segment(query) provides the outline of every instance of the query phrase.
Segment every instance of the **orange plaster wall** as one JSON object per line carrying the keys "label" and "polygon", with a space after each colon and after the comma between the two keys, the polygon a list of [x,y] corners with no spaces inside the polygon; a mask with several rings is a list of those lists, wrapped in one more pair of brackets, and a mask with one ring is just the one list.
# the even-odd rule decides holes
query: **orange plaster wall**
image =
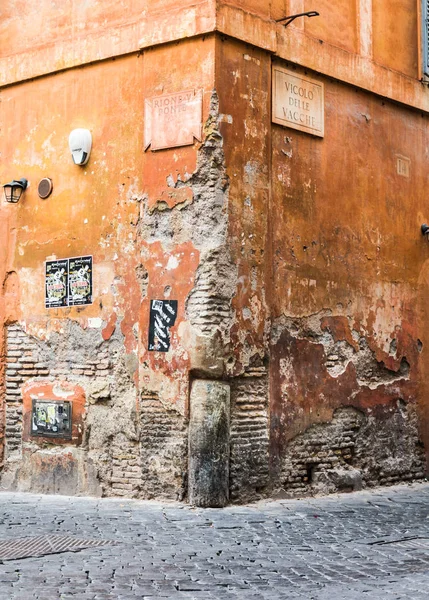
{"label": "orange plaster wall", "polygon": [[[214,39],[206,38],[158,48],[145,53],[72,70],[5,89],[2,95],[0,118],[1,129],[9,133],[1,139],[0,182],[25,176],[31,183],[17,206],[0,203],[1,223],[10,237],[1,237],[1,251],[7,258],[0,263],[14,273],[0,306],[2,321],[25,320],[29,334],[45,337],[52,330],[60,330],[62,319],[75,319],[85,328],[89,318],[100,317],[104,324],[103,336],[108,339],[119,323],[124,336],[126,353],[134,352],[149,369],[143,368],[142,385],[147,386],[148,376],[153,390],[163,387],[166,399],[186,405],[190,359],[177,331],[185,316],[185,300],[192,287],[199,262],[199,252],[184,235],[145,238],[140,230],[157,210],[181,210],[176,205],[193,203],[193,194],[190,185],[175,189],[176,182],[186,182],[197,168],[197,152],[201,142],[178,148],[145,152],[143,139],[145,99],[189,89],[201,90],[203,95],[203,123],[207,119],[214,79]],[[44,260],[53,257],[62,258],[92,254],[94,267],[94,300],[92,306],[45,310],[44,305]],[[172,333],[172,352],[168,356],[146,352],[150,299],[175,298],[179,301],[179,315]],[[94,136],[90,162],[84,168],[73,165],[68,148],[68,134],[76,127],[89,128]],[[54,192],[46,201],[37,196],[37,183],[43,176],[53,179]],[[142,296],[138,273],[141,268],[148,270],[147,296]],[[180,72],[172,68],[172,57],[181,67]]]}
{"label": "orange plaster wall", "polygon": [[379,0],[373,3],[373,36],[374,60],[379,63],[394,70],[399,71],[411,77],[420,78],[418,71],[419,52],[418,41],[419,22],[418,7],[416,0]]}
{"label": "orange plaster wall", "polygon": [[[22,392],[23,400],[23,441],[31,441],[39,445],[44,445],[53,443],[62,445],[67,444],[79,445],[82,440],[86,398],[83,388],[78,385],[66,381],[53,384],[48,382],[30,381],[24,385]],[[31,435],[32,403],[34,399],[39,400],[56,401],[61,402],[66,401],[71,403],[72,411],[71,417],[72,421],[71,439],[36,436]]]}
{"label": "orange plaster wall", "polygon": [[234,6],[252,14],[257,15],[265,20],[271,19],[276,20],[291,15],[315,10],[320,13],[320,17],[310,18],[301,18],[293,22],[290,26],[302,28],[310,35],[324,41],[352,52],[358,52],[358,39],[357,4],[356,0],[339,0],[335,1],[325,0],[304,0],[296,2],[284,0],[275,0],[269,3],[256,0],[229,0],[221,4]]}
{"label": "orange plaster wall", "polygon": [[[287,16],[310,11],[320,12],[318,17],[297,19],[281,32],[280,36],[293,37],[294,31],[299,30],[320,41],[353,54],[360,55],[360,28],[362,23],[363,35],[371,38],[365,43],[372,48],[371,60],[378,64],[413,78],[420,78],[418,67],[420,47],[419,20],[419,4],[414,0],[378,0],[372,2],[372,14],[365,15],[358,0],[274,0],[270,3],[258,2],[254,0],[229,0],[221,2],[221,6],[235,7],[246,13],[259,17],[265,21],[280,19]],[[249,30],[253,28],[256,37],[258,30],[258,23],[251,23],[244,16],[240,19],[235,19],[235,27],[243,30],[236,33],[237,37],[248,41]],[[319,49],[324,54],[329,54],[329,48],[325,47]]]}
{"label": "orange plaster wall", "polygon": [[357,0],[340,0],[336,2],[332,2],[332,0],[305,0],[304,7],[305,12],[316,10],[321,16],[304,19],[304,30],[310,35],[351,52],[358,53],[359,49],[358,42],[359,38],[357,14]]}
{"label": "orange plaster wall", "polygon": [[[428,178],[425,153],[421,150],[428,145],[427,117],[332,81],[325,80],[325,137],[321,139],[273,124],[272,187],[273,292],[271,305],[273,322],[283,317],[311,319],[339,340],[346,340],[353,345],[352,334],[366,340],[376,360],[395,372],[399,372],[401,360],[405,358],[410,366],[409,378],[392,385],[380,385],[374,388],[362,381],[358,384],[352,367],[337,379],[331,378],[324,365],[323,345],[311,342],[310,329],[301,339],[284,335],[277,339],[273,348],[273,423],[277,423],[273,435],[274,444],[280,446],[313,423],[327,420],[334,409],[345,402],[366,410],[394,402],[399,397],[417,405],[421,416],[420,426],[421,434],[427,443],[426,363],[429,350],[426,321],[419,308],[427,291],[427,266],[429,247],[420,232],[420,225],[429,219],[426,197]],[[409,160],[410,177],[398,175],[397,158]],[[293,379],[284,369],[286,363],[294,370]],[[420,342],[424,342],[420,355],[417,349]],[[394,339],[396,350],[392,351],[390,345]],[[289,425],[280,429],[281,422]]]}
{"label": "orange plaster wall", "polygon": [[[30,49],[40,48],[70,39],[74,39],[77,44],[85,44],[85,38],[101,34],[106,31],[117,26],[125,26],[131,23],[141,21],[153,14],[177,8],[177,2],[162,0],[134,0],[130,3],[125,0],[91,0],[83,2],[74,2],[70,0],[63,0],[59,2],[28,0],[3,0],[2,5],[2,11],[0,23],[0,36],[2,40],[0,47],[0,57],[16,54]],[[198,4],[203,4],[206,0],[186,0],[181,2],[181,9]]]}
{"label": "orange plaster wall", "polygon": [[130,3],[123,0],[118,2],[101,0],[92,0],[83,3],[70,0],[63,0],[59,2],[38,2],[34,0],[5,0],[2,4],[2,17],[0,25],[0,35],[3,41],[1,47],[0,56],[5,56],[54,43],[69,38],[82,39],[86,36],[94,35],[116,24],[124,24],[136,19],[147,10],[147,0],[137,0]]}
{"label": "orange plaster wall", "polygon": [[[362,291],[374,282],[393,281],[410,285],[416,283],[425,247],[421,245],[420,220],[427,218],[426,188],[428,181],[425,165],[426,157],[421,151],[427,144],[427,117],[333,82],[325,82],[325,136],[322,140],[288,128],[273,125],[273,201],[275,230],[278,240],[288,238],[287,247],[278,244],[276,264],[282,275],[277,282],[284,284],[293,275],[295,284],[290,286],[290,293],[275,296],[276,313],[284,311],[298,312],[304,303],[312,312],[325,307],[327,296],[334,303],[347,303],[349,298]],[[397,174],[397,160],[402,157],[410,161],[410,178]],[[301,276],[324,283],[310,290],[307,284],[297,284]],[[342,283],[334,287],[329,286],[332,274]]]}
{"label": "orange plaster wall", "polygon": [[270,3],[266,2],[261,2],[258,0],[228,0],[226,1],[222,0],[222,4],[224,4],[240,8],[243,11],[252,13],[266,19],[270,17]]}
{"label": "orange plaster wall", "polygon": [[270,293],[267,275],[270,268],[270,258],[267,243],[267,232],[269,211],[269,194],[270,102],[270,58],[268,54],[249,46],[230,40],[220,42],[217,66],[217,85],[220,96],[220,108],[224,118],[220,128],[224,139],[225,157],[229,182],[229,231],[232,260],[238,265],[238,286],[233,302],[236,321],[233,327],[234,371],[237,375],[251,364],[260,364],[265,354],[264,342],[267,314],[267,297]]}
{"label": "orange plaster wall", "polygon": [[[270,355],[270,372],[272,455],[274,459],[290,440],[313,424],[330,420],[336,407],[353,405],[363,411],[375,411],[395,405],[398,398],[418,407],[420,434],[427,444],[429,440],[427,397],[429,338],[427,333],[429,280],[429,246],[419,230],[422,223],[429,222],[426,198],[428,182],[426,149],[428,116],[280,61],[280,65],[325,83],[325,137],[321,139],[289,128],[271,124],[270,97],[271,60],[269,54],[229,39],[219,43],[217,80],[220,93],[221,124],[229,183],[229,233],[232,256],[238,267],[238,283],[233,303],[235,322],[232,332],[234,363],[232,370],[236,376]],[[337,379],[328,373],[324,346],[311,338],[324,332],[338,342],[343,340],[359,354],[356,338],[368,345],[373,362],[397,374],[398,381],[376,385],[360,380],[352,365]],[[398,174],[398,159],[409,163],[409,177]],[[410,365],[406,378],[400,372],[403,359]],[[295,323],[302,323],[303,330],[297,333]]]}
{"label": "orange plaster wall", "polygon": [[[115,256],[119,248],[134,245],[128,234],[133,231],[131,223],[138,209],[134,195],[139,193],[141,184],[142,130],[142,107],[140,98],[142,94],[141,59],[134,57],[129,60],[112,61],[103,65],[70,71],[51,79],[42,79],[7,89],[3,94],[1,121],[8,134],[2,138],[2,164],[0,170],[1,182],[25,176],[29,181],[29,187],[19,204],[15,206],[2,204],[2,211],[8,214],[15,236],[9,251],[10,268],[19,274],[21,295],[16,300],[14,317],[33,321],[64,317],[81,318],[100,316],[107,319],[114,309],[124,315],[130,308],[125,305],[118,306],[109,289],[115,275],[130,279],[129,286],[132,290],[132,252],[125,253],[119,264]],[[44,261],[52,255],[61,258],[93,254],[95,291],[94,304],[84,309],[79,308],[44,310]],[[73,165],[68,147],[68,134],[76,127],[89,128],[93,136],[93,149],[89,163],[84,168]],[[46,201],[37,196],[37,184],[42,177],[51,177],[55,191]],[[135,159],[129,161],[130,152]]]}

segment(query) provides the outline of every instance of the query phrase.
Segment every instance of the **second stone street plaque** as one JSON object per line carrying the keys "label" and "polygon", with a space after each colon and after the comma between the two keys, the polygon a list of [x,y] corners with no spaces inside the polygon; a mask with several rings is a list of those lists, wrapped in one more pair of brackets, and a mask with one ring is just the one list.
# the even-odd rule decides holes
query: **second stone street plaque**
{"label": "second stone street plaque", "polygon": [[178,93],[168,94],[150,98],[145,101],[145,110],[144,145],[145,149],[157,150],[188,145],[192,145],[195,138],[201,142],[202,126],[202,91],[187,90]]}
{"label": "second stone street plaque", "polygon": [[273,71],[273,102],[272,119],[274,123],[309,133],[320,137],[324,137],[324,88],[323,83],[275,65]]}

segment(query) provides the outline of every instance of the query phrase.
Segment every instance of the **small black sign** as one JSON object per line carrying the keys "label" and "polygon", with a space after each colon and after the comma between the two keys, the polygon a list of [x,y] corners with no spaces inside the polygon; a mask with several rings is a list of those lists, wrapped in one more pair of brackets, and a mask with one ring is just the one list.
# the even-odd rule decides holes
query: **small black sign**
{"label": "small black sign", "polygon": [[72,258],[69,259],[69,283],[68,306],[87,305],[92,303],[92,256]]}
{"label": "small black sign", "polygon": [[167,352],[170,347],[170,329],[175,323],[177,316],[178,300],[152,300],[150,308],[149,338],[148,345],[149,351]]}
{"label": "small black sign", "polygon": [[72,406],[70,402],[54,401],[50,401],[33,399],[32,406],[31,435],[40,436],[71,438],[72,428],[71,418],[72,414],[71,410]]}
{"label": "small black sign", "polygon": [[64,307],[68,305],[68,259],[62,260],[48,261],[46,262],[45,283],[45,308]]}

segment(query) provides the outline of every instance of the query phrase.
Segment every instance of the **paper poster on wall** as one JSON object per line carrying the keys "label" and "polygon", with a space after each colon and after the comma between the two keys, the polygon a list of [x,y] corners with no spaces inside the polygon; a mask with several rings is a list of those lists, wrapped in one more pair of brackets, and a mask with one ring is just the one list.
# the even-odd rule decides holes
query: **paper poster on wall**
{"label": "paper poster on wall", "polygon": [[47,261],[46,263],[45,278],[45,308],[64,307],[68,305],[68,259],[63,260]]}
{"label": "paper poster on wall", "polygon": [[175,323],[177,317],[178,301],[174,300],[169,301],[165,300],[152,300],[150,308],[149,338],[148,345],[149,351],[168,352],[171,340],[170,335],[170,329]]}
{"label": "paper poster on wall", "polygon": [[92,256],[72,258],[69,259],[69,296],[68,300],[69,306],[86,305],[92,303]]}
{"label": "paper poster on wall", "polygon": [[40,400],[33,399],[32,408],[31,435],[37,435],[55,437],[71,437],[71,403],[66,401],[64,402]]}
{"label": "paper poster on wall", "polygon": [[84,256],[45,262],[45,308],[52,308],[87,305],[92,304],[92,297],[93,293],[92,284],[92,256]]}

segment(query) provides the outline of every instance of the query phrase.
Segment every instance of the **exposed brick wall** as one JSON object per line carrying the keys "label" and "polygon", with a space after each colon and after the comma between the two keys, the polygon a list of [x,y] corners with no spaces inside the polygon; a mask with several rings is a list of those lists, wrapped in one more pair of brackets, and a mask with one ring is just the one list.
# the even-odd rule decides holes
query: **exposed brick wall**
{"label": "exposed brick wall", "polygon": [[52,344],[39,341],[29,335],[17,324],[12,324],[7,328],[6,343],[6,458],[20,454],[22,445],[22,402],[21,389],[25,382],[31,379],[61,378],[73,380],[86,380],[105,377],[111,373],[111,364],[108,348],[97,348],[95,352],[80,352],[78,346],[73,346],[73,341],[68,348],[66,344],[67,334],[63,335],[63,345],[57,334]]}
{"label": "exposed brick wall", "polygon": [[237,502],[244,502],[254,500],[263,495],[269,482],[269,469],[268,394],[268,378],[265,369],[251,371],[248,376],[233,381],[231,389],[231,439],[230,488],[231,500]]}
{"label": "exposed brick wall", "polygon": [[111,488],[107,495],[133,497],[138,497],[142,482],[140,458],[139,453],[139,445],[137,441],[129,440],[123,435],[118,435],[111,445],[111,463],[112,467],[111,482]]}
{"label": "exposed brick wall", "polygon": [[[29,380],[52,381],[66,379],[84,386],[88,394],[90,415],[83,450],[87,448],[90,454],[94,481],[106,495],[152,498],[185,499],[187,489],[187,447],[188,425],[186,418],[179,410],[151,393],[144,393],[136,413],[137,394],[133,378],[127,370],[120,339],[103,342],[99,332],[81,330],[76,324],[68,323],[61,334],[56,333],[47,341],[36,340],[16,324],[7,327],[6,354],[6,464],[19,463],[22,453],[22,405],[21,388]],[[399,399],[393,404],[367,414],[351,407],[336,409],[331,421],[314,425],[293,439],[283,451],[278,482],[270,481],[269,462],[269,379],[266,367],[254,367],[244,376],[231,381],[230,493],[232,502],[245,502],[255,500],[267,494],[274,488],[295,496],[351,489],[424,477],[424,457],[418,434],[415,406]]]}
{"label": "exposed brick wall", "polygon": [[6,425],[6,438],[7,458],[20,461],[22,453],[22,404],[21,387],[29,380],[67,380],[78,382],[86,388],[89,395],[91,416],[85,437],[85,444],[88,448],[104,495],[150,498],[184,498],[186,493],[187,449],[187,424],[185,418],[174,407],[166,406],[158,399],[151,396],[142,398],[140,409],[141,413],[139,422],[135,413],[136,392],[132,378],[127,374],[120,344],[114,341],[104,342],[98,332],[81,330],[76,324],[66,322],[62,334],[52,334],[50,341],[40,341],[27,334],[17,323],[7,328]]}
{"label": "exposed brick wall", "polygon": [[308,493],[318,472],[329,470],[350,465],[354,451],[357,436],[364,420],[364,415],[352,408],[338,409],[331,422],[312,426],[303,434],[299,436],[288,445],[283,460],[281,478],[282,488],[299,493]]}
{"label": "exposed brick wall", "polygon": [[143,498],[170,498],[183,499],[186,493],[187,449],[187,424],[183,416],[172,406],[165,407],[157,397],[150,396],[141,398],[140,412],[140,422],[142,490]]}
{"label": "exposed brick wall", "polygon": [[49,375],[49,370],[46,363],[41,362],[36,341],[25,333],[18,325],[11,325],[7,328],[6,339],[6,422],[6,458],[20,455],[22,447],[22,404],[21,387],[28,379],[38,377],[45,377]]}
{"label": "exposed brick wall", "polygon": [[228,255],[224,248],[220,248],[208,253],[198,270],[195,286],[187,301],[187,314],[194,327],[204,335],[211,335],[216,329],[225,332],[229,325],[232,314],[231,303],[231,298],[233,291],[231,284],[235,278],[235,267],[228,260]]}
{"label": "exposed brick wall", "polygon": [[424,477],[424,453],[419,441],[416,423],[415,408],[398,400],[396,405],[388,407],[376,417],[368,416],[352,407],[341,408],[335,411],[332,421],[311,426],[307,431],[296,437],[287,447],[282,458],[281,488],[294,496],[355,490],[367,486],[388,484],[411,479],[419,479]]}

